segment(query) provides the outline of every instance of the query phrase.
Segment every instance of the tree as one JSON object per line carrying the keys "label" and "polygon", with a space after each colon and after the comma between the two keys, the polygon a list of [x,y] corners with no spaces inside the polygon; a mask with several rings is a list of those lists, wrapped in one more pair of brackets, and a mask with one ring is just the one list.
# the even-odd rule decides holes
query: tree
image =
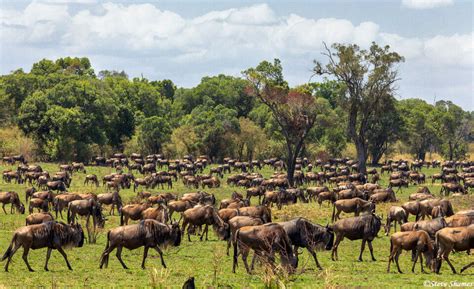
{"label": "tree", "polygon": [[153,81],[150,83],[156,87],[157,87],[158,91],[159,91],[161,96],[166,98],[172,101],[174,99],[174,95],[176,90],[176,86],[175,85],[171,80],[165,79],[166,80],[158,81]]}
{"label": "tree", "polygon": [[315,123],[317,114],[317,107],[315,103],[315,98],[306,90],[290,89],[286,81],[284,80],[280,60],[275,59],[273,63],[266,61],[261,62],[257,67],[248,69],[243,72],[249,82],[247,93],[252,96],[256,97],[269,108],[280,128],[286,142],[287,150],[287,177],[290,185],[294,186],[294,175],[296,160],[300,153],[306,138],[309,132]]}
{"label": "tree", "polygon": [[142,148],[142,151],[150,154],[154,153],[158,153],[162,151],[162,147],[165,142],[168,141],[171,134],[171,128],[168,123],[164,118],[157,116],[152,116],[144,120],[139,129],[139,133],[138,140]]}
{"label": "tree", "polygon": [[436,146],[439,142],[438,130],[435,122],[433,119],[433,113],[434,107],[422,100],[418,99],[406,99],[398,102],[399,111],[404,123],[403,136],[404,143],[408,146],[410,153],[414,155],[416,159],[424,160],[427,152],[430,148]]}
{"label": "tree", "polygon": [[464,111],[458,106],[449,101],[438,101],[435,105],[433,120],[437,123],[437,127],[440,134],[439,136],[441,141],[441,153],[449,160],[464,158],[467,151],[467,139],[471,130],[470,114]]}
{"label": "tree", "polygon": [[395,65],[404,60],[400,55],[395,52],[390,52],[390,46],[380,47],[373,42],[369,50],[365,50],[361,49],[356,45],[333,44],[334,53],[325,45],[326,50],[323,54],[328,58],[328,63],[324,67],[320,62],[315,61],[314,73],[318,75],[331,75],[338,81],[343,83],[346,87],[345,102],[344,104],[348,111],[348,122],[347,127],[348,135],[355,144],[357,152],[359,167],[359,172],[366,173],[366,164],[368,153],[368,132],[370,128],[370,121],[375,116],[383,114],[386,101],[391,101],[395,89],[395,84],[398,79],[398,74]]}
{"label": "tree", "polygon": [[400,138],[403,127],[403,122],[399,112],[395,105],[395,99],[392,98],[392,100],[388,99],[385,103],[385,112],[380,115],[372,115],[369,119],[369,128],[367,134],[368,151],[371,158],[372,165],[377,165],[382,157],[388,149],[390,144],[392,144]]}
{"label": "tree", "polygon": [[234,142],[236,146],[237,154],[237,158],[240,160],[252,161],[254,159],[255,155],[263,151],[268,144],[266,135],[261,128],[249,119],[241,117],[239,120],[240,131],[237,135],[236,133]]}

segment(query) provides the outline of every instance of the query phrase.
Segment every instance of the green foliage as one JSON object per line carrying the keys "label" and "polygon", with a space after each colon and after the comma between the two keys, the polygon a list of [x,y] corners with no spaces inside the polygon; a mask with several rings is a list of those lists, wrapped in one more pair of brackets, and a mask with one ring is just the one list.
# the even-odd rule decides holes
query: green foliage
{"label": "green foliage", "polygon": [[147,154],[157,153],[162,152],[162,147],[165,142],[169,140],[171,133],[171,128],[168,122],[162,117],[157,116],[153,116],[145,119],[142,123],[139,128],[138,135],[138,142],[141,148],[140,152]]}

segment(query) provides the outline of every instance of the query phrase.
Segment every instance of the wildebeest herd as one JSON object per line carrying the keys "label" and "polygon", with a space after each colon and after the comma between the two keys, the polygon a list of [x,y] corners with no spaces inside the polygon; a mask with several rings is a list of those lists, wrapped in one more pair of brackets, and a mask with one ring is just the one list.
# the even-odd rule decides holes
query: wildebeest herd
{"label": "wildebeest herd", "polygon": [[[82,247],[85,240],[94,244],[98,233],[108,220],[106,215],[120,215],[120,226],[108,230],[106,247],[99,259],[99,268],[107,267],[110,254],[116,249],[116,256],[123,268],[128,269],[121,257],[123,248],[132,249],[144,247],[141,267],[145,269],[145,263],[150,247],[158,252],[162,265],[166,268],[162,249],[168,246],[180,246],[186,233],[188,242],[192,241],[191,236],[196,234],[207,242],[210,225],[220,240],[227,242],[227,255],[233,246],[233,273],[236,269],[240,255],[247,272],[251,274],[256,261],[273,269],[277,266],[275,255],[280,255],[281,267],[292,273],[299,267],[299,248],[307,248],[317,267],[322,269],[317,256],[318,250],[331,250],[331,260],[338,261],[338,246],[345,239],[362,241],[358,260],[363,261],[363,253],[367,244],[372,260],[376,260],[372,243],[382,228],[388,237],[393,224],[395,231],[390,237],[390,246],[387,250],[389,272],[394,261],[400,274],[399,256],[403,250],[411,251],[414,272],[417,261],[424,272],[423,264],[438,274],[444,261],[457,273],[449,258],[450,253],[461,254],[474,248],[474,203],[466,210],[456,211],[451,202],[453,197],[466,195],[474,185],[474,163],[466,161],[387,161],[382,167],[369,169],[366,174],[359,173],[357,162],[347,159],[317,160],[311,163],[307,158],[298,159],[295,174],[295,184],[291,187],[285,173],[285,162],[275,158],[261,161],[241,162],[227,157],[221,164],[214,164],[205,156],[189,156],[176,160],[169,160],[158,154],[146,156],[135,154],[128,156],[118,153],[109,158],[95,157],[89,164],[77,163],[59,165],[57,173],[46,172],[40,165],[30,165],[23,156],[3,156],[3,162],[12,168],[3,172],[3,182],[25,185],[25,204],[21,201],[17,191],[0,192],[0,200],[4,214],[24,213],[27,205],[29,214],[26,218],[26,226],[17,229],[13,234],[10,245],[2,257],[7,272],[11,260],[17,250],[23,248],[23,260],[29,270],[33,271],[28,262],[29,249],[47,248],[45,271],[53,249],[58,250],[71,270],[64,248]],[[317,210],[327,203],[332,209],[331,223],[315,224],[303,216],[275,223],[271,212],[298,202],[314,204],[312,209]],[[104,186],[107,192],[102,194],[70,192],[70,187],[77,174],[84,174],[83,188]],[[388,211],[381,212],[377,206],[381,203],[399,202],[398,192],[412,185],[418,186],[417,192],[410,195],[408,200],[400,206],[391,206]],[[179,195],[174,193],[153,193],[149,191],[158,188],[170,190],[176,182],[181,182],[191,192]],[[87,166],[108,166],[116,172],[102,176],[86,173]],[[232,187],[234,191],[227,199],[217,200],[214,194],[204,190],[218,190],[222,186]],[[442,182],[440,191],[432,192],[425,184],[426,180]],[[132,189],[137,194],[125,203],[120,193],[122,189]],[[440,173],[427,176],[421,172],[423,167],[439,168]],[[273,175],[265,178],[260,171],[265,167],[274,169]],[[388,187],[382,187],[379,180],[388,173]],[[85,235],[79,222],[85,218]],[[461,272],[473,266],[472,262],[462,267]],[[252,250],[253,255],[250,267],[247,258]],[[6,203],[12,206],[8,213],[5,208]],[[409,215],[414,215],[414,222],[409,222]]]}

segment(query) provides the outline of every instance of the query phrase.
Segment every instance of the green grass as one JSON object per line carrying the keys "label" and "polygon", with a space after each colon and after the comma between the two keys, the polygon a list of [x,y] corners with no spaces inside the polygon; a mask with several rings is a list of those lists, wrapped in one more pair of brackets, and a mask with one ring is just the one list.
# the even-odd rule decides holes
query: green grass
{"label": "green grass", "polygon": [[[143,271],[140,267],[143,250],[139,249],[133,251],[123,250],[123,260],[132,269],[124,271],[113,254],[110,258],[108,269],[98,270],[99,258],[105,246],[106,231],[118,225],[118,216],[109,217],[105,228],[98,236],[97,244],[86,244],[81,248],[76,248],[66,251],[74,271],[69,272],[59,252],[53,251],[49,266],[50,272],[43,271],[46,249],[30,251],[29,262],[36,272],[29,273],[21,257],[21,248],[14,257],[8,274],[0,269],[0,287],[92,287],[136,287],[179,288],[189,276],[194,276],[198,288],[217,287],[250,288],[263,288],[265,276],[262,269],[257,269],[255,274],[247,275],[240,259],[236,275],[232,273],[232,258],[225,254],[226,242],[218,241],[214,234],[210,234],[210,241],[200,242],[194,235],[191,243],[184,239],[179,248],[166,248],[164,258],[169,269],[163,269],[156,253],[151,250],[147,262],[147,269]],[[301,255],[300,266],[296,274],[283,278],[282,283],[293,288],[339,287],[421,287],[425,280],[444,282],[456,281],[461,282],[472,282],[474,278],[474,269],[459,275],[453,275],[445,263],[440,274],[421,274],[418,264],[414,275],[411,271],[410,253],[404,252],[400,258],[400,265],[405,274],[395,273],[396,269],[392,266],[392,273],[386,273],[389,250],[389,238],[380,231],[373,244],[377,261],[371,262],[368,247],[364,253],[364,262],[357,262],[361,241],[344,240],[339,247],[339,262],[330,261],[330,251],[318,252],[318,259],[325,270],[319,271],[306,251]],[[321,208],[316,203],[302,204],[298,204],[284,207],[279,211],[274,207],[272,211],[275,221],[282,221],[298,216],[303,216],[315,222],[325,225],[330,219],[332,208],[325,205]],[[24,224],[25,215],[5,215],[0,210],[0,251],[2,255],[10,243],[13,231]],[[70,191],[102,193],[106,190],[102,187],[82,187],[85,174],[75,173]],[[456,211],[474,207],[474,196],[470,195],[457,198],[451,198]],[[228,198],[233,190],[243,192],[243,188],[233,188],[226,185],[224,179],[222,188],[205,190],[215,194],[218,199]],[[473,257],[462,253],[451,254],[451,261],[457,269],[473,261]],[[23,203],[26,185],[6,184],[0,183],[0,191],[13,190],[19,193]],[[113,171],[109,168],[95,167],[87,167],[87,172],[96,174],[100,177]],[[408,200],[408,195],[416,190],[415,185],[397,194],[399,204]],[[185,188],[179,180],[172,191],[181,194],[193,191]],[[126,202],[135,196],[132,189],[120,191],[122,197]],[[57,164],[41,163],[42,167],[52,173],[58,170]],[[377,207],[377,212],[386,216],[388,209],[392,204],[382,204]],[[439,183],[433,186],[429,185],[432,192],[439,194],[440,187]],[[428,176],[439,169],[423,169]],[[273,172],[265,168],[262,173],[267,176]],[[382,181],[383,186],[387,183],[387,174]],[[2,171],[8,167],[0,165]],[[155,190],[160,193],[169,190]]]}

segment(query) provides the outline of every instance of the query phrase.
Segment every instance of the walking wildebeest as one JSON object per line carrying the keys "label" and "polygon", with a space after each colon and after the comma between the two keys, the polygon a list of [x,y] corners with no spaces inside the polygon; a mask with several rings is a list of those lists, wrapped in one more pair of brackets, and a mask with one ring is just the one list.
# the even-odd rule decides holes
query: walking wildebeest
{"label": "walking wildebeest", "polygon": [[359,257],[359,261],[362,261],[362,255],[365,248],[365,244],[367,241],[370,250],[371,256],[373,261],[376,261],[373,252],[372,242],[377,235],[381,227],[381,218],[377,216],[373,211],[371,214],[364,215],[356,217],[351,217],[343,219],[338,221],[332,226],[336,237],[332,252],[332,260],[334,261],[338,259],[337,249],[341,241],[346,237],[351,241],[355,240],[362,239],[362,243]]}
{"label": "walking wildebeest", "polygon": [[[241,228],[236,231],[235,236],[233,259],[233,274],[238,262],[238,255],[241,254],[247,273],[250,274],[253,269],[255,259],[257,255],[265,263],[271,266],[272,270],[274,267],[275,256],[276,251],[280,254],[282,265],[287,268],[290,273],[296,268],[296,258],[294,255],[290,239],[282,226],[276,223],[270,223],[256,226],[246,226]],[[248,265],[247,258],[251,248],[255,252],[250,269]]]}
{"label": "walking wildebeest", "polygon": [[14,206],[18,212],[19,211],[22,214],[26,213],[25,212],[25,208],[23,204],[21,202],[17,193],[15,192],[9,191],[11,192],[0,192],[0,203],[2,203],[2,208],[6,215],[7,213],[4,206],[7,204],[11,204],[11,209],[10,211],[12,215]]}
{"label": "walking wildebeest", "polygon": [[117,248],[116,256],[124,269],[128,269],[121,257],[122,248],[124,247],[131,250],[144,246],[144,252],[141,267],[145,270],[145,261],[147,257],[149,248],[153,248],[159,253],[163,267],[167,268],[163,258],[163,253],[159,247],[168,245],[179,246],[181,242],[181,232],[177,223],[173,223],[172,225],[167,225],[151,219],[141,220],[138,224],[122,226],[110,230],[107,234],[107,244],[105,249],[100,258],[100,268],[107,267],[110,253],[116,248]]}
{"label": "walking wildebeest", "polygon": [[84,185],[88,185],[89,183],[90,181],[91,183],[96,185],[96,187],[99,187],[99,183],[97,175],[93,174],[89,174],[90,175],[86,175],[84,182]]}
{"label": "walking wildebeest", "polygon": [[[463,227],[443,228],[438,231],[435,236],[435,243],[438,249],[436,269],[436,273],[439,273],[442,264],[442,260],[446,260],[451,269],[454,274],[456,274],[456,270],[449,260],[449,255],[452,250],[461,251],[469,251],[470,249],[474,249],[474,225],[469,225],[471,226]],[[461,269],[461,273],[468,268],[474,265],[474,263],[470,263]]]}
{"label": "walking wildebeest", "polygon": [[52,250],[55,249],[59,251],[65,260],[69,270],[73,270],[62,247],[83,247],[84,237],[83,230],[79,224],[69,225],[53,221],[44,223],[21,227],[15,231],[11,243],[6,252],[2,257],[2,261],[8,259],[4,270],[8,272],[8,267],[11,260],[16,251],[22,246],[24,250],[23,255],[23,259],[30,272],[34,271],[29,264],[27,258],[30,249],[38,249],[48,247],[44,269],[48,272],[48,263]]}
{"label": "walking wildebeest", "polygon": [[422,255],[425,255],[426,265],[431,266],[434,259],[434,248],[433,243],[429,236],[427,232],[420,230],[422,231],[395,232],[390,239],[390,256],[389,256],[387,272],[388,274],[390,271],[390,265],[392,261],[395,261],[399,273],[403,273],[402,272],[399,265],[399,257],[403,249],[404,250],[411,251],[415,251],[415,257],[413,260],[412,272],[414,272],[415,266],[419,256],[420,262],[421,272],[424,272],[423,265],[423,260]]}
{"label": "walking wildebeest", "polygon": [[322,271],[322,268],[319,263],[315,251],[318,246],[324,246],[325,250],[331,250],[334,239],[334,233],[332,229],[327,226],[325,227],[312,223],[304,218],[300,217],[286,222],[278,222],[285,230],[288,235],[293,246],[296,259],[296,264],[298,264],[298,248],[301,247],[307,249],[313,257],[318,268]]}
{"label": "walking wildebeest", "polygon": [[228,242],[227,251],[227,255],[229,255],[229,249],[231,245],[231,244],[235,239],[234,237],[237,230],[245,226],[253,226],[262,225],[263,223],[261,219],[248,216],[235,216],[228,221],[230,231],[230,235],[227,241]]}
{"label": "walking wildebeest", "polygon": [[140,220],[142,216],[142,212],[146,209],[150,207],[150,203],[145,203],[141,204],[131,204],[124,206],[120,212],[120,224],[121,226],[126,225],[128,225],[128,220],[130,219],[136,221],[136,220]]}
{"label": "walking wildebeest", "polygon": [[75,194],[68,193],[64,194],[60,194],[55,196],[53,200],[53,204],[55,212],[55,217],[58,218],[58,211],[60,215],[63,219],[62,210],[68,207],[69,202],[82,199],[81,195]]}

